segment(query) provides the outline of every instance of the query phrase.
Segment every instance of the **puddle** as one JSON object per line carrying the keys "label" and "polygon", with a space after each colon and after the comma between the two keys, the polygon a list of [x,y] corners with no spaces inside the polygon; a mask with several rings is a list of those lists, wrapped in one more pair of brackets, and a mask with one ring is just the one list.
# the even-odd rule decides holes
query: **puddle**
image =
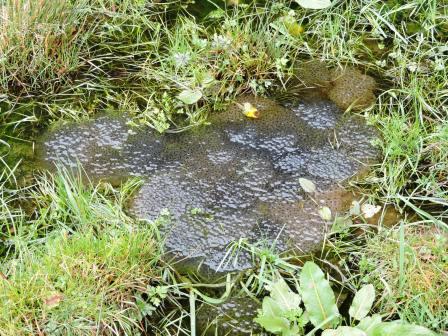
{"label": "puddle", "polygon": [[[124,118],[104,117],[85,123],[65,126],[46,135],[41,144],[42,159],[48,169],[58,163],[76,169],[78,160],[92,179],[107,179],[115,181],[139,175],[146,181],[130,205],[129,211],[140,219],[155,220],[163,209],[169,209],[171,220],[162,230],[167,235],[166,248],[168,255],[176,261],[175,267],[182,272],[195,272],[209,280],[226,272],[251,268],[250,256],[243,253],[235,260],[222,263],[230,244],[243,238],[253,242],[263,241],[281,251],[294,250],[304,253],[312,251],[321,245],[327,225],[316,212],[321,205],[329,206],[334,214],[349,207],[352,195],[339,186],[341,182],[366,172],[366,163],[375,161],[378,153],[371,143],[377,133],[360,118],[343,114],[335,104],[327,100],[289,103],[282,106],[271,100],[247,96],[239,98],[240,103],[251,102],[262,113],[259,119],[247,119],[235,105],[227,111],[213,116],[210,124],[185,133],[160,135],[149,129],[131,129]],[[318,193],[311,198],[302,190],[298,181],[300,177],[309,179],[317,185]]]}

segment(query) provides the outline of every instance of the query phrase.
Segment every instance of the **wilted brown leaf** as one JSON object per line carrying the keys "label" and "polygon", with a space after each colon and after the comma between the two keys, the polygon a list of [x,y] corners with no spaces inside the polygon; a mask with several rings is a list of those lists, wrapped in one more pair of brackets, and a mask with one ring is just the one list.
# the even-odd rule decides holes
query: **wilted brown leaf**
{"label": "wilted brown leaf", "polygon": [[49,308],[52,308],[57,306],[63,299],[63,295],[58,293],[58,294],[53,295],[45,300],[44,301],[45,305]]}

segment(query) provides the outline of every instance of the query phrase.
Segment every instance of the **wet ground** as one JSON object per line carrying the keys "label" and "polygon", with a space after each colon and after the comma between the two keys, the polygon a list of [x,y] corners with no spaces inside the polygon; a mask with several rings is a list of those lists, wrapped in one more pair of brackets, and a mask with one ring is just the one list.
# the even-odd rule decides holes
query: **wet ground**
{"label": "wet ground", "polygon": [[[260,110],[260,119],[250,119],[244,116],[237,105],[212,117],[208,126],[203,126],[185,133],[160,135],[149,129],[134,129],[127,125],[125,118],[103,117],[86,123],[65,126],[47,135],[42,142],[41,147],[44,162],[49,167],[60,164],[74,169],[80,163],[91,178],[117,181],[133,176],[141,176],[145,182],[130,206],[130,212],[141,219],[155,220],[165,208],[169,210],[171,220],[162,230],[167,236],[165,246],[169,256],[175,261],[178,270],[184,272],[196,272],[209,279],[225,272],[245,269],[251,266],[251,258],[246,252],[232,258],[226,254],[231,244],[244,238],[251,242],[261,242],[280,251],[292,250],[308,253],[321,245],[328,224],[319,217],[318,210],[321,206],[329,206],[334,214],[347,209],[353,196],[341,187],[340,183],[366,172],[366,163],[376,160],[377,152],[372,143],[377,134],[361,118],[343,114],[335,104],[327,100],[288,103],[282,106],[271,100],[246,96],[239,99],[239,103],[250,102]],[[305,178],[314,182],[319,191],[314,195],[305,194],[299,183],[299,178]]]}

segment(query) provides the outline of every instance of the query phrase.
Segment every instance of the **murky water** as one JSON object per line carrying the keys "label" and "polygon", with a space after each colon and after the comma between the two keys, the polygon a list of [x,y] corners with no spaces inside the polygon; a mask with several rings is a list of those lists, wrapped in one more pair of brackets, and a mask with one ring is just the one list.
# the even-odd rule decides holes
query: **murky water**
{"label": "murky water", "polygon": [[[327,205],[335,212],[347,209],[352,197],[340,187],[339,183],[365,171],[365,163],[376,159],[377,152],[371,143],[376,135],[372,128],[365,125],[364,121],[354,116],[344,116],[334,104],[326,100],[297,103],[281,106],[270,100],[248,96],[240,98],[240,102],[250,102],[260,110],[262,116],[256,120],[246,118],[236,106],[212,117],[211,124],[186,133],[159,135],[149,129],[135,130],[126,125],[126,119],[105,117],[86,123],[67,126],[47,135],[41,145],[44,160],[49,166],[57,163],[76,168],[78,160],[92,178],[120,179],[139,175],[146,181],[130,205],[130,211],[138,217],[150,220],[156,219],[164,208],[170,211],[171,223],[162,230],[167,234],[166,249],[180,271],[196,271],[209,278],[223,272],[244,269],[251,266],[250,256],[242,252],[236,261],[222,262],[231,243],[244,238],[252,242],[262,241],[282,251],[292,249],[308,253],[320,245],[327,225],[316,212],[320,206]],[[315,182],[319,192],[313,200],[301,190],[298,180],[301,176]]]}

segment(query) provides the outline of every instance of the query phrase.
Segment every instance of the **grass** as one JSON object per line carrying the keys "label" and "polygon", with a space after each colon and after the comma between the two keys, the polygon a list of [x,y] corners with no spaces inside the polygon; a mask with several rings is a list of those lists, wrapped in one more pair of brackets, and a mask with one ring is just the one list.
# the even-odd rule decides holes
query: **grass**
{"label": "grass", "polygon": [[[130,181],[117,190],[105,183],[95,187],[81,179],[82,175],[74,176],[62,170],[56,176],[40,176],[33,187],[26,190],[12,191],[11,198],[3,196],[1,205],[2,243],[2,263],[0,271],[0,330],[2,335],[84,335],[99,334],[103,335],[134,334],[152,326],[146,319],[160,306],[160,301],[168,296],[163,278],[168,269],[161,264],[162,247],[157,224],[137,223],[123,212],[123,206],[126,199],[138,185],[138,181]],[[8,199],[14,202],[33,202],[36,206],[30,214],[26,210],[11,212],[12,206],[7,203]]]}
{"label": "grass", "polygon": [[0,330],[7,335],[33,334],[72,335],[90,335],[94,333],[109,335],[124,333],[129,334],[141,329],[139,316],[140,312],[134,298],[139,293],[145,293],[149,282],[156,280],[158,276],[154,263],[157,259],[158,248],[152,232],[146,229],[132,230],[106,230],[97,235],[92,232],[69,235],[63,232],[53,233],[43,246],[21,250],[19,264],[15,258],[1,267],[6,278],[2,280],[1,289],[2,310],[0,314]]}
{"label": "grass", "polygon": [[448,325],[447,307],[448,297],[448,261],[446,256],[447,236],[446,232],[439,228],[423,226],[417,223],[411,223],[394,228],[369,237],[359,256],[360,273],[363,281],[375,283],[377,288],[381,289],[383,293],[378,303],[377,309],[383,313],[391,315],[396,314],[403,320],[412,321],[418,324],[427,326],[436,330],[446,330]]}
{"label": "grass", "polygon": [[[35,136],[56,121],[88,119],[105,110],[131,113],[136,124],[149,125],[161,132],[179,132],[206,122],[209,114],[223,109],[238,95],[249,92],[260,95],[301,94],[296,88],[298,68],[310,60],[320,60],[333,67],[356,66],[375,77],[379,83],[377,102],[371,108],[358,112],[379,128],[383,160],[356,186],[372,203],[391,205],[404,214],[413,214],[400,226],[388,228],[379,223],[379,229],[355,239],[350,231],[334,235],[329,242],[331,252],[324,263],[332,263],[344,276],[343,285],[353,290],[365,281],[372,281],[381,295],[375,309],[382,314],[400,318],[441,331],[447,328],[446,240],[448,208],[447,183],[448,154],[447,87],[448,4],[438,0],[336,1],[327,9],[314,11],[301,8],[293,1],[270,1],[226,6],[201,3],[192,7],[187,1],[99,0],[2,0],[0,4],[0,166],[0,211],[2,274],[0,300],[9,304],[0,311],[0,333],[5,335],[36,334],[133,334],[147,323],[159,333],[188,334],[188,314],[173,297],[192,298],[191,288],[169,276],[169,267],[160,263],[160,239],[155,228],[146,231],[123,211],[126,198],[139,184],[133,180],[119,191],[104,183],[96,186],[83,183],[84,178],[63,172],[36,177],[27,161],[31,156]],[[280,273],[297,272],[292,259],[282,259],[267,249],[249,247],[261,260],[259,272],[248,277],[245,288],[258,296],[263,293],[264,280]],[[145,284],[155,280],[159,286],[172,286],[166,298],[174,307],[159,324],[145,318],[155,310]],[[197,94],[201,97],[191,105],[177,98],[184,92]],[[357,218],[351,218],[358,229]]]}

